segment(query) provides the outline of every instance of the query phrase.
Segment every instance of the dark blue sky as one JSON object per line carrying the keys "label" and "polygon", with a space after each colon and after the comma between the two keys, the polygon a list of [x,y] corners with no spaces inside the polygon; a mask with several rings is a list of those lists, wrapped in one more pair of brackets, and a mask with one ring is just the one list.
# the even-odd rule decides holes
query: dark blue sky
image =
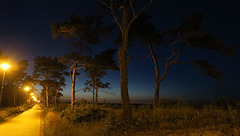
{"label": "dark blue sky", "polygon": [[[53,21],[57,22],[68,21],[71,13],[75,13],[81,16],[91,15],[97,13],[97,0],[55,0],[51,1],[43,0],[23,0],[19,1],[15,0],[0,0],[0,49],[4,54],[14,60],[27,59],[31,62],[28,71],[31,75],[33,64],[33,58],[38,55],[53,56],[60,56],[70,51],[69,41],[60,39],[55,40],[51,38],[51,25]],[[160,84],[160,97],[174,98],[203,99],[208,100],[212,97],[230,96],[231,98],[240,99],[240,82],[239,78],[240,74],[239,70],[240,68],[240,50],[236,49],[236,55],[229,57],[225,57],[211,51],[203,51],[195,50],[191,52],[184,50],[184,56],[180,59],[201,58],[207,58],[220,69],[224,72],[225,78],[223,82],[219,82],[203,74],[189,64],[185,65],[177,65],[172,67],[166,79]],[[223,43],[227,45],[233,45],[239,48],[240,24],[240,1],[236,0],[180,0],[156,0],[147,12],[151,15],[153,24],[157,26],[159,30],[165,30],[171,28],[177,27],[182,20],[189,17],[195,13],[203,13],[205,17],[202,24],[202,29],[214,35]],[[154,95],[154,89],[155,75],[154,66],[151,59],[136,59],[146,54],[145,47],[129,47],[131,55],[129,70],[129,91],[132,102],[136,102],[151,101]],[[117,95],[114,96],[100,93],[100,101],[105,99],[108,101],[120,101],[120,97],[119,72],[115,72],[109,71],[107,75],[103,80],[111,83],[112,90],[106,90]],[[112,40],[105,39],[93,49],[98,53],[109,47],[117,48],[117,46],[112,44]],[[63,93],[64,95],[63,99],[69,99],[70,95],[70,83],[67,81],[67,85]],[[88,93],[79,92],[75,95],[79,98],[91,98],[92,94]],[[79,81],[76,89],[82,88],[85,78]]]}

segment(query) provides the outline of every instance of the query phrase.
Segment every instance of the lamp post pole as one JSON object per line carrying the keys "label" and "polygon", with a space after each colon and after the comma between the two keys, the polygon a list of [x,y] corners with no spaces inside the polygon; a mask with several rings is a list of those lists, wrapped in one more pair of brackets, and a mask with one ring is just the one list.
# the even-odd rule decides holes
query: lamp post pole
{"label": "lamp post pole", "polygon": [[3,72],[3,76],[2,83],[1,90],[0,103],[0,107],[1,105],[3,92],[4,83],[5,75],[5,69]]}
{"label": "lamp post pole", "polygon": [[27,96],[27,90],[28,92],[30,88],[29,87],[25,87],[26,95],[26,105],[27,103],[28,98],[27,100],[28,97]]}
{"label": "lamp post pole", "polygon": [[0,65],[2,67],[3,71],[3,76],[2,83],[1,90],[0,94],[1,92],[0,97],[0,107],[2,103],[2,101],[3,89],[4,85],[5,73],[6,70],[10,67],[11,67],[11,66],[5,63],[4,63]]}

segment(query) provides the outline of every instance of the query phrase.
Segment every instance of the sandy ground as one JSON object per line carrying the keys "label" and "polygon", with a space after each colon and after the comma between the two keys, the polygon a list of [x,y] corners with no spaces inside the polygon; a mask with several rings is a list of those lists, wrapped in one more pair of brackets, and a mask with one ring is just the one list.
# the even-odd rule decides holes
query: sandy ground
{"label": "sandy ground", "polygon": [[15,117],[5,122],[0,125],[0,136],[39,136],[40,134],[41,117],[41,113],[42,111],[38,104],[34,106],[34,107]]}

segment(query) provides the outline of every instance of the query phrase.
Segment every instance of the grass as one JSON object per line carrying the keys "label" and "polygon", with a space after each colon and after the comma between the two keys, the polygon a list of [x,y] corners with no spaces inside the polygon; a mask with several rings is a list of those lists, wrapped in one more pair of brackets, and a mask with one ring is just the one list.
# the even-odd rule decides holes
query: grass
{"label": "grass", "polygon": [[170,134],[181,135],[218,135],[240,135],[240,102],[235,102],[219,100],[211,104],[199,104],[191,102],[181,101],[162,100],[157,109],[153,109],[152,105],[132,105],[132,109],[133,115],[131,125],[125,123],[121,117],[122,113],[120,106],[108,104],[98,105],[99,106],[86,102],[81,102],[75,105],[75,110],[71,111],[68,105],[62,104],[62,107],[68,107],[66,108],[62,108],[57,110],[53,108],[44,111],[44,120],[45,136],[64,136],[68,135],[75,136],[86,136],[117,135],[166,135]]}
{"label": "grass", "polygon": [[21,105],[23,106],[13,107],[9,107],[1,108],[0,111],[0,123],[1,123],[7,120],[12,117],[17,115],[28,109],[32,107],[34,105]]}

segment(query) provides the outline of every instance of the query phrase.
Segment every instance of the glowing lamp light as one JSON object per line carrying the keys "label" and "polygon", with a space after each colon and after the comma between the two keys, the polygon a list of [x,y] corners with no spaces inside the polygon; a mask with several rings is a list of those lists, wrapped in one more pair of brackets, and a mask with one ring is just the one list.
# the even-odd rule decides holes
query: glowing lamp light
{"label": "glowing lamp light", "polygon": [[27,92],[30,88],[29,87],[25,87],[25,89]]}
{"label": "glowing lamp light", "polygon": [[31,93],[31,96],[35,95],[33,94],[35,93]]}
{"label": "glowing lamp light", "polygon": [[3,70],[7,70],[10,66],[11,68],[11,66],[5,63],[0,65],[1,66]]}
{"label": "glowing lamp light", "polygon": [[32,96],[32,98],[35,99],[33,100],[37,102],[37,100],[35,96]]}

